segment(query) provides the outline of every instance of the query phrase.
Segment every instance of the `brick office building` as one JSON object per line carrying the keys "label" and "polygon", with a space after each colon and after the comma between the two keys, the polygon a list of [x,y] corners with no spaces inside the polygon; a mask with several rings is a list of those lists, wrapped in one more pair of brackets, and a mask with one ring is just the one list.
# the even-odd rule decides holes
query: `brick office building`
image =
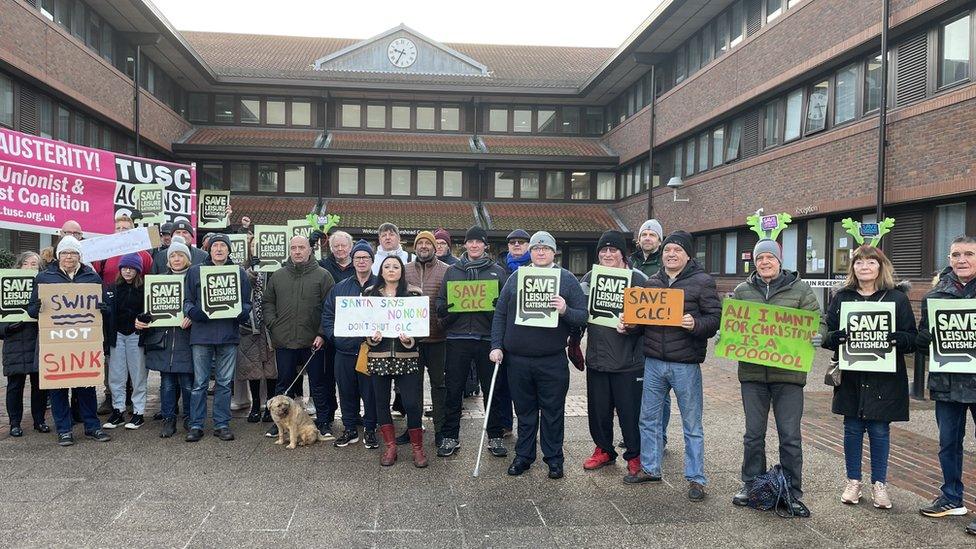
{"label": "brick office building", "polygon": [[[683,228],[695,232],[698,257],[727,290],[751,268],[748,255],[756,238],[743,221],[758,208],[792,214],[796,222],[783,236],[786,264],[810,279],[831,278],[843,270],[851,243],[838,227],[843,216],[870,220],[875,206],[880,57],[881,0],[664,0],[617,49],[444,44],[402,25],[365,40],[176,31],[150,2],[142,1],[0,0],[0,123],[22,131],[133,153],[133,43],[158,34],[158,41],[142,47],[140,123],[144,154],[197,163],[200,187],[232,189],[235,212],[265,223],[305,216],[321,195],[353,235],[369,237],[381,221],[392,220],[407,232],[446,225],[458,240],[466,227],[481,222],[498,245],[511,228],[549,229],[561,244],[563,265],[580,274],[594,261],[593,243],[604,229],[635,230],[650,212],[669,230]],[[922,281],[941,266],[947,240],[976,226],[974,164],[973,1],[891,0],[888,142],[885,214],[899,220],[886,244],[901,275]],[[16,249],[44,245],[46,236],[0,230],[0,246]],[[663,184],[676,176],[683,180],[679,203]]]}

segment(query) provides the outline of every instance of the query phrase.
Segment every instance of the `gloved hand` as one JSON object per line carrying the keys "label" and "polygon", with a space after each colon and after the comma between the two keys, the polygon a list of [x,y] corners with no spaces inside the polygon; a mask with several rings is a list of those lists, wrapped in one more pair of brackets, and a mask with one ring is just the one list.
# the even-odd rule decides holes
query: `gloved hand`
{"label": "gloved hand", "polygon": [[847,334],[846,330],[837,330],[835,331],[830,331],[824,336],[823,347],[828,348],[836,348],[847,341]]}
{"label": "gloved hand", "polygon": [[934,329],[928,329],[930,330],[918,331],[915,341],[917,349],[921,352],[928,352],[930,345],[934,338]]}
{"label": "gloved hand", "polygon": [[904,351],[910,348],[913,342],[909,334],[902,332],[892,332],[890,335],[890,342],[894,348]]}
{"label": "gloved hand", "polygon": [[196,307],[191,307],[186,314],[194,323],[205,323],[209,321],[209,319],[206,315],[200,308]]}
{"label": "gloved hand", "polygon": [[579,342],[573,343],[571,341],[567,349],[567,356],[575,368],[580,371],[584,371],[585,367],[585,360]]}
{"label": "gloved hand", "polygon": [[325,236],[323,232],[319,230],[314,230],[309,237],[309,241],[310,247],[314,250],[319,243],[321,239]]}

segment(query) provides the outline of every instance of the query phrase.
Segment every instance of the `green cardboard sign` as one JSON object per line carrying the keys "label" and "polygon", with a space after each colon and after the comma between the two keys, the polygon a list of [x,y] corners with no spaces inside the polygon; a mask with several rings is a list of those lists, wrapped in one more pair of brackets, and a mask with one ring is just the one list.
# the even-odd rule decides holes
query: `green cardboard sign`
{"label": "green cardboard sign", "polygon": [[0,322],[37,322],[34,318],[30,317],[27,310],[32,292],[37,271],[30,269],[0,269]]}
{"label": "green cardboard sign", "polygon": [[588,323],[616,328],[623,313],[624,301],[624,290],[632,285],[632,271],[628,269],[622,269],[593,265],[588,286]]}
{"label": "green cardboard sign", "polygon": [[476,280],[472,281],[447,281],[447,297],[450,313],[494,311],[494,306],[499,294],[499,280]]}
{"label": "green cardboard sign", "polygon": [[808,372],[812,369],[814,350],[811,340],[818,331],[820,316],[818,312],[726,298],[722,303],[721,336],[715,347],[716,355],[728,359],[795,371]]}
{"label": "green cardboard sign", "polygon": [[242,313],[241,276],[240,266],[235,265],[226,266],[200,266],[200,305],[204,312],[210,320],[235,318]]}
{"label": "green cardboard sign", "polygon": [[543,268],[531,266],[524,266],[517,269],[517,291],[516,318],[515,325],[549,328],[558,327],[559,315],[551,304],[554,297],[559,294],[561,275],[560,268]]}

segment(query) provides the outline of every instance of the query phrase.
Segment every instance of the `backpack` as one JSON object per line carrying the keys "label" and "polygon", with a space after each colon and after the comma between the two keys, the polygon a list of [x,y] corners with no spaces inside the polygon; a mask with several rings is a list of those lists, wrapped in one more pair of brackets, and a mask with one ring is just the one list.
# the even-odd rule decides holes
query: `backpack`
{"label": "backpack", "polygon": [[[790,505],[793,501],[791,478],[781,465],[775,465],[766,472],[755,477],[751,487],[748,492],[748,507],[762,511],[774,510],[777,515],[784,518],[794,516]],[[781,511],[781,503],[785,505],[785,511]]]}

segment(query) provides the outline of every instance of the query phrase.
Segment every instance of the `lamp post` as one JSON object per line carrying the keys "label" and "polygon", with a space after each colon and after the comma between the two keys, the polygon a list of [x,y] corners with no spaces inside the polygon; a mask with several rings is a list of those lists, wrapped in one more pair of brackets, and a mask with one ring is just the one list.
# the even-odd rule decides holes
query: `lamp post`
{"label": "lamp post", "polygon": [[141,47],[154,45],[158,43],[160,39],[160,34],[154,33],[126,32],[128,33],[121,33],[123,38],[131,45],[135,47],[133,86],[133,128],[135,136],[135,156],[141,156],[140,116],[140,88],[141,66]]}

